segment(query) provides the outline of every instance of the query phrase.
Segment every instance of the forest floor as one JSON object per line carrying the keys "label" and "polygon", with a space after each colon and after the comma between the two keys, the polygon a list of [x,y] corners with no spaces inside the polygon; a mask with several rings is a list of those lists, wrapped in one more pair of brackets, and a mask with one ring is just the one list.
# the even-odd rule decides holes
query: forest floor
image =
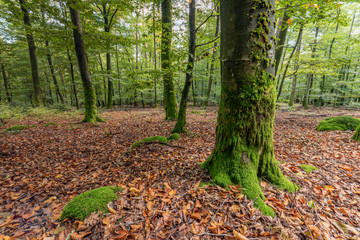
{"label": "forest floor", "polygon": [[[130,153],[124,154],[134,142],[153,135],[168,136],[175,122],[164,121],[164,112],[160,109],[119,109],[100,113],[108,122],[93,124],[79,123],[83,116],[73,117],[62,115],[11,120],[1,127],[0,131],[16,124],[35,125],[16,134],[4,133],[0,136],[0,239],[128,239],[360,239],[360,152],[359,143],[350,140],[352,131],[319,132],[315,130],[318,123],[326,117],[345,115],[360,117],[360,111],[334,109],[286,110],[277,110],[274,131],[275,154],[280,163],[281,170],[302,188],[298,192],[290,194],[279,190],[264,181],[260,183],[268,203],[276,212],[277,218],[264,217],[242,194],[239,186],[231,186],[228,190],[209,185],[201,187],[200,183],[211,181],[208,172],[201,169],[200,163],[205,161],[211,152],[214,142],[217,112],[215,108],[206,111],[198,108],[190,108],[188,112],[188,135],[183,134],[181,140],[170,143],[183,148],[156,144],[143,145]],[[104,215],[93,214],[83,222],[70,220],[59,222],[61,210],[76,195],[101,186],[120,186],[124,189],[119,198],[111,203],[111,212]],[[307,174],[300,167],[303,163],[316,166],[319,170]]]}

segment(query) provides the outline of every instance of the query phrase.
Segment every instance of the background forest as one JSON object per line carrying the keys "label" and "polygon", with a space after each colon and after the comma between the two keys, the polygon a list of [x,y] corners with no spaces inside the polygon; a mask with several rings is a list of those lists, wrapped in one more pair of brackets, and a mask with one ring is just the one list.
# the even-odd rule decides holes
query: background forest
{"label": "background forest", "polygon": [[[278,28],[277,32],[278,44],[276,52],[278,101],[282,102],[303,104],[306,109],[309,103],[318,106],[337,106],[344,105],[357,108],[360,99],[358,69],[359,61],[359,28],[358,3],[330,1],[310,1],[277,1]],[[129,105],[148,107],[156,107],[163,103],[164,95],[161,70],[161,12],[160,3],[153,1],[85,1],[79,6],[82,20],[89,67],[96,94],[98,107],[107,107]],[[41,105],[65,110],[71,107],[81,108],[83,104],[83,92],[75,52],[69,11],[64,1],[22,1],[28,13],[31,25],[24,24],[24,12],[17,1],[1,0],[0,5],[0,58],[2,82],[0,92],[2,108],[11,106],[25,108],[36,105],[26,33],[32,34],[36,48],[40,91]],[[189,98],[197,106],[215,105],[219,102],[220,88],[220,74],[217,14],[217,2],[204,0],[198,2],[196,8],[196,49],[193,76]],[[187,1],[173,1],[173,19],[172,70],[174,77],[176,96],[179,102],[185,80],[188,42],[188,20]]]}

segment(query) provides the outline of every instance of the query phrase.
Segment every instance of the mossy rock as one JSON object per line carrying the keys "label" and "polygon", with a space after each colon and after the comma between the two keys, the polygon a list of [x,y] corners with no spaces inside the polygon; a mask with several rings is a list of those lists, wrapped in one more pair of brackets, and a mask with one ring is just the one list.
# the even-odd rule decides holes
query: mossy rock
{"label": "mossy rock", "polygon": [[173,140],[176,141],[180,139],[181,137],[178,133],[174,133],[170,135],[167,139],[169,141]]}
{"label": "mossy rock", "polygon": [[326,131],[343,130],[341,131],[350,130],[356,130],[357,126],[360,124],[360,120],[356,118],[347,116],[337,116],[339,117],[334,117],[328,118],[320,122],[320,123],[317,128],[318,131]]}
{"label": "mossy rock", "polygon": [[310,173],[313,171],[317,170],[319,169],[314,166],[310,165],[303,164],[305,165],[300,165],[300,166],[305,172]]}
{"label": "mossy rock", "polygon": [[6,130],[6,131],[11,132],[18,132],[22,130],[27,128],[27,126],[21,125],[15,125],[13,126],[12,126],[7,129]]}
{"label": "mossy rock", "polygon": [[72,199],[64,208],[60,217],[60,220],[63,220],[67,218],[70,218],[83,220],[89,216],[92,212],[96,212],[100,211],[104,213],[104,212],[108,212],[107,204],[114,200],[118,197],[116,193],[119,191],[122,191],[122,189],[117,187],[111,186],[102,187],[91,190],[81,194]]}
{"label": "mossy rock", "polygon": [[167,143],[168,141],[166,137],[160,136],[151,136],[153,137],[149,137],[142,140],[134,143],[131,147],[131,149],[133,149],[140,146],[142,144],[140,143],[147,142],[160,142]]}

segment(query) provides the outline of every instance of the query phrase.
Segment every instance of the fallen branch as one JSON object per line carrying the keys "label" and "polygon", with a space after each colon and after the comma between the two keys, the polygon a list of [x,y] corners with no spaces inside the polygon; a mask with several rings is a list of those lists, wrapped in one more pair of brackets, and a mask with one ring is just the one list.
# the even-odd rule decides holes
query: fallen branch
{"label": "fallen branch", "polygon": [[160,144],[165,145],[170,147],[174,147],[183,149],[187,149],[181,146],[168,144],[169,143],[155,141],[153,142],[143,142],[139,144],[144,144],[148,145],[153,144]]}

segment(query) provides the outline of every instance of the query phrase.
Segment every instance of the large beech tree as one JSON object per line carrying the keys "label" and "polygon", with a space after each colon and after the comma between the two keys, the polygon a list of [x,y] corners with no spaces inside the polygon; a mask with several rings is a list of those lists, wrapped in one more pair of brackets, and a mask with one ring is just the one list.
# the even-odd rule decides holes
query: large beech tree
{"label": "large beech tree", "polygon": [[173,80],[173,76],[171,68],[171,58],[172,24],[172,0],[163,0],[161,4],[162,18],[162,28],[161,51],[161,63],[163,74],[164,93],[165,109],[166,115],[164,120],[176,120],[177,114],[177,102],[175,93],[175,89]]}
{"label": "large beech tree", "polygon": [[211,155],[203,165],[204,168],[208,169],[215,183],[221,186],[225,187],[231,184],[240,184],[243,191],[265,215],[274,216],[275,214],[272,208],[265,204],[265,199],[258,180],[263,178],[282,189],[291,191],[295,191],[297,187],[283,175],[274,156],[273,131],[276,98],[275,81],[274,43],[275,11],[275,0],[245,0],[241,1],[235,0],[221,0],[220,5],[221,31],[221,98],[218,115],[215,146]]}
{"label": "large beech tree", "polygon": [[84,40],[82,39],[83,33],[80,14],[78,7],[77,0],[69,0],[69,7],[71,18],[72,24],[74,25],[73,30],[74,40],[76,53],[81,77],[84,90],[84,100],[85,116],[82,122],[92,122],[103,121],[98,115],[96,104],[96,97],[95,90],[92,83],[88,64],[86,55],[85,44]]}

